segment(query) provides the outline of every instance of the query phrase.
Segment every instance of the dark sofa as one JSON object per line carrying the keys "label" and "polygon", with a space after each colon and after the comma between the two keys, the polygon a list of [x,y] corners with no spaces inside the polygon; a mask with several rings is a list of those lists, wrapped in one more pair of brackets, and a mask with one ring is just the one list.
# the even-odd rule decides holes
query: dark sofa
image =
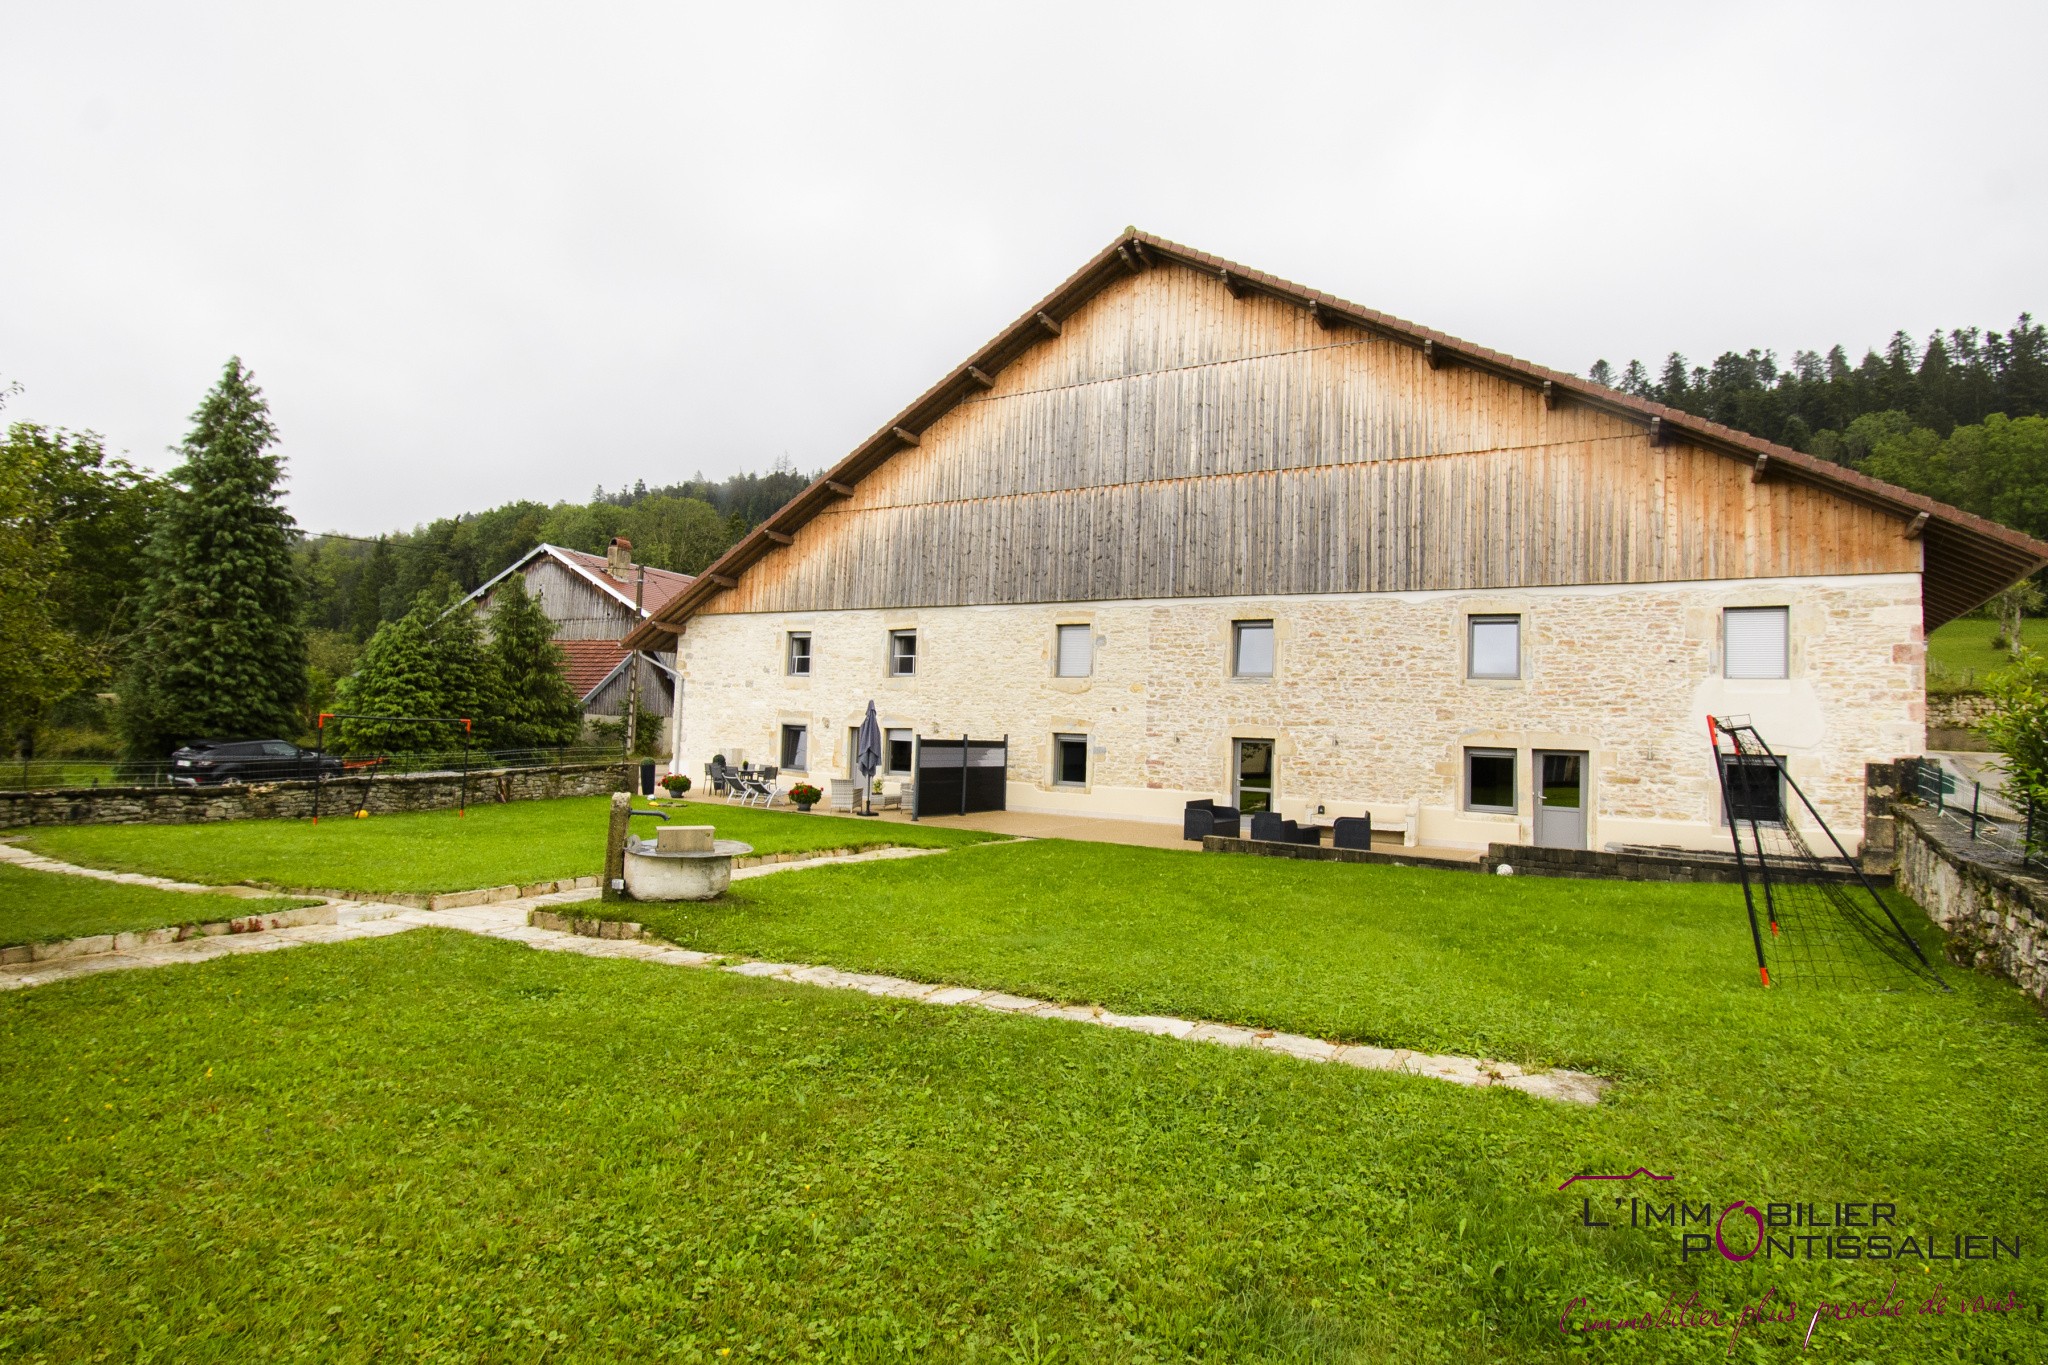
{"label": "dark sofa", "polygon": [[1241,816],[1237,808],[1226,805],[1218,805],[1208,798],[1187,802],[1184,809],[1183,836],[1185,840],[1198,841],[1211,834],[1226,837],[1239,837]]}

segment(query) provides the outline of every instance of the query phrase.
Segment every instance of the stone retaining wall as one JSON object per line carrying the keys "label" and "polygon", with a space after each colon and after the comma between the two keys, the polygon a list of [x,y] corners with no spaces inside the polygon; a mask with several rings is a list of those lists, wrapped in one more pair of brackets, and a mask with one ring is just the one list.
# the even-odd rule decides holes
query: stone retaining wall
{"label": "stone retaining wall", "polygon": [[2013,981],[2037,999],[2048,999],[2048,876],[1980,861],[1948,842],[1937,817],[1909,806],[1897,808],[1897,882],[1899,889],[1920,904],[1945,933],[1947,954],[1953,962],[1992,971]]}
{"label": "stone retaining wall", "polygon": [[[147,786],[0,792],[0,827],[78,824],[177,824],[260,818],[303,818],[313,815],[316,784],[308,780],[225,787],[191,788]],[[483,769],[469,773],[467,802],[472,805],[602,794],[625,789],[629,771],[624,763],[589,763],[539,768]],[[368,795],[367,809],[373,814],[457,808],[465,781],[460,773],[420,773],[328,781],[318,784],[321,814],[349,818]]]}

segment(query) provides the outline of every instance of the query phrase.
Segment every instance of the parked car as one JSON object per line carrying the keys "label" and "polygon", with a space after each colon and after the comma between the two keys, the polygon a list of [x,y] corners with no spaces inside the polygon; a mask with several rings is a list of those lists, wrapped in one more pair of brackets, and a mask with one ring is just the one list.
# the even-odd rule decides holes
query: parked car
{"label": "parked car", "polygon": [[343,771],[342,760],[280,740],[240,741],[200,740],[174,751],[170,762],[173,783],[192,786],[315,778],[321,775],[337,778]]}

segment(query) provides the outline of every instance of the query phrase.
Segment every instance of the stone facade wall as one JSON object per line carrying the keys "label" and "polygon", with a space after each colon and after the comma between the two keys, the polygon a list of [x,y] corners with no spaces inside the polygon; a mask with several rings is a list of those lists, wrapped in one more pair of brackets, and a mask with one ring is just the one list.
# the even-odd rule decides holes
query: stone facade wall
{"label": "stone facade wall", "polygon": [[1934,817],[1910,807],[1897,809],[1897,887],[1923,907],[1945,933],[1949,958],[1959,963],[1996,972],[2012,980],[2036,998],[2048,999],[2048,879],[2031,872],[1976,861],[1947,844]]}
{"label": "stone facade wall", "polygon": [[[1472,847],[1533,843],[1530,753],[1538,749],[1585,750],[1591,763],[1588,844],[1653,843],[1712,848],[1725,840],[1705,716],[1747,713],[1853,850],[1863,825],[1865,763],[1921,750],[1924,739],[1924,659],[1917,574],[1625,586],[696,616],[678,646],[685,696],[677,724],[680,765],[694,775],[717,752],[734,761],[778,762],[781,726],[809,726],[811,780],[850,776],[849,734],[872,697],[883,725],[930,736],[1011,737],[1011,808],[1176,821],[1186,799],[1233,797],[1233,740],[1275,740],[1278,808],[1287,815],[1371,813],[1376,828],[1406,830],[1409,842]],[[1791,607],[1791,677],[1781,681],[1727,681],[1720,676],[1721,610],[1762,604]],[[1521,615],[1523,677],[1506,683],[1465,678],[1466,618],[1474,613]],[[1515,815],[1463,811],[1462,751],[1467,745],[1516,749],[1521,797]],[[1232,622],[1273,620],[1278,658],[1270,680],[1231,676]],[[1054,677],[1055,626],[1088,624],[1096,640],[1090,677]],[[1089,781],[1073,788],[1051,781],[1054,735],[1081,734],[1090,741]],[[903,628],[919,632],[918,676],[887,676],[888,633]],[[812,634],[812,676],[785,676],[784,637],[792,629]]]}
{"label": "stone facade wall", "polygon": [[[307,780],[228,787],[126,787],[0,792],[0,827],[73,824],[179,824],[244,819],[311,817],[314,811],[315,784]],[[507,801],[601,794],[623,789],[627,769],[622,764],[582,764],[556,767],[478,770],[468,775],[468,804],[481,805]],[[372,814],[457,808],[464,783],[461,774],[426,773],[379,777],[369,784],[367,808]],[[322,783],[319,799],[322,813],[342,819],[357,809],[365,793],[363,778]]]}

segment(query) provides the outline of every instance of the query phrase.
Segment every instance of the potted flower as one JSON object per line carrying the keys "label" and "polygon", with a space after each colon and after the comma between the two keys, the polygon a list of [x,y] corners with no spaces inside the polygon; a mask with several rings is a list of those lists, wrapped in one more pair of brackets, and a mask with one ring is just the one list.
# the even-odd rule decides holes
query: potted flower
{"label": "potted flower", "polygon": [[661,779],[660,784],[668,793],[672,799],[680,799],[691,788],[692,782],[688,775],[672,771]]}
{"label": "potted flower", "polygon": [[792,802],[803,812],[807,813],[823,796],[822,790],[813,784],[799,783],[791,787],[788,794]]}

